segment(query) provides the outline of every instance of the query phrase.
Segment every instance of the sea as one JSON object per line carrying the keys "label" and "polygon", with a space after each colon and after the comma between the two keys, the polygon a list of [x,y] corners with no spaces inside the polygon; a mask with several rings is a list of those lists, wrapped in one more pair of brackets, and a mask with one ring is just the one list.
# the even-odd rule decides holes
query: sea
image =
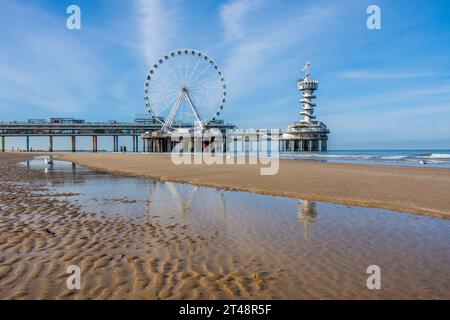
{"label": "sea", "polygon": [[280,153],[280,157],[284,159],[310,160],[327,162],[340,163],[365,164],[376,164],[387,165],[408,166],[433,167],[450,168],[450,149],[446,150],[440,150],[436,149],[434,150],[332,150],[325,152],[284,152]]}

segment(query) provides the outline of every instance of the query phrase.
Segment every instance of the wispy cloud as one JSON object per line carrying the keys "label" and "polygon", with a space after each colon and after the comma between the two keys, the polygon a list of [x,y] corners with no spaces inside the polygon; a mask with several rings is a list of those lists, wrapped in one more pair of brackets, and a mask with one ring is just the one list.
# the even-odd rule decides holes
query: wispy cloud
{"label": "wispy cloud", "polygon": [[[332,24],[337,13],[334,7],[325,8],[313,5],[306,8],[302,5],[302,10],[296,10],[286,16],[266,21],[251,18],[251,10],[244,10],[240,7],[250,8],[246,0],[233,1],[232,6],[222,8],[222,13],[227,9],[228,13],[227,18],[222,14],[222,22],[226,31],[225,36],[232,30],[240,29],[253,31],[247,34],[236,32],[239,36],[230,43],[225,66],[226,76],[234,95],[238,96],[245,92],[249,93],[253,89],[273,86],[279,76],[287,76],[279,71],[287,69],[283,65],[288,62],[291,64],[290,70],[295,67],[294,63],[298,63],[298,73],[304,61],[292,61],[297,59],[294,48],[289,54],[289,49],[301,46],[308,47],[308,41]],[[239,17],[239,23],[229,17],[235,16]],[[279,57],[284,54],[283,59]]]}
{"label": "wispy cloud", "polygon": [[223,24],[225,31],[225,36],[227,40],[239,40],[245,38],[245,28],[243,25],[246,14],[260,7],[264,0],[235,0],[223,5],[220,10],[220,14]]}
{"label": "wispy cloud", "polygon": [[[27,106],[59,113],[70,113],[74,114],[87,107],[87,103],[96,101],[95,91],[100,80],[101,67],[99,62],[86,43],[81,43],[74,33],[69,34],[60,18],[52,15],[45,11],[30,5],[8,2],[0,6],[0,19],[8,24],[9,32],[1,37],[2,42],[13,41],[7,50],[0,51],[0,81],[2,108],[6,106],[8,101],[20,102],[25,107]],[[35,21],[38,16],[40,21]],[[37,32],[40,37],[35,37]]]}
{"label": "wispy cloud", "polygon": [[154,63],[156,59],[172,48],[171,43],[174,39],[176,32],[177,19],[177,14],[173,6],[168,5],[167,1],[155,0],[137,0],[136,5],[138,16],[138,29],[141,35],[141,49],[147,64],[150,65]]}
{"label": "wispy cloud", "polygon": [[404,88],[395,90],[383,91],[373,94],[358,95],[354,97],[349,97],[330,99],[326,99],[325,103],[321,104],[324,108],[332,107],[334,111],[328,114],[333,115],[337,114],[349,117],[360,114],[368,115],[377,114],[384,114],[395,111],[405,114],[412,115],[412,111],[418,106],[422,105],[424,101],[428,101],[430,110],[435,103],[440,105],[447,104],[450,99],[450,85],[447,83],[436,84],[432,83],[425,83],[421,85],[414,85]]}
{"label": "wispy cloud", "polygon": [[363,80],[368,80],[397,79],[420,78],[433,77],[437,75],[436,73],[432,72],[408,71],[390,71],[368,70],[357,70],[353,71],[347,71],[340,73],[340,77],[348,79]]}

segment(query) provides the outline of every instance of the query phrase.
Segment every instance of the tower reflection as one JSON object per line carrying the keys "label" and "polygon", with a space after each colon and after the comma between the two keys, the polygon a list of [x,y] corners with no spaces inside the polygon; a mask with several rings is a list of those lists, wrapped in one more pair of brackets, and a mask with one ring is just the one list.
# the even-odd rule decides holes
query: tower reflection
{"label": "tower reflection", "polygon": [[302,223],[304,232],[304,237],[306,241],[308,239],[309,231],[309,225],[315,222],[316,219],[318,215],[318,213],[316,209],[316,204],[314,201],[304,200],[300,200],[299,203],[298,220]]}

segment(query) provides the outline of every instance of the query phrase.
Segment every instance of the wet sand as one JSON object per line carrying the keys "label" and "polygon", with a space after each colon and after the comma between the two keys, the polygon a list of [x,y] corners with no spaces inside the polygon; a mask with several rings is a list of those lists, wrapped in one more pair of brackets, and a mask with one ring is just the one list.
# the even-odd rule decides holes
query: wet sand
{"label": "wet sand", "polygon": [[[0,194],[0,299],[191,299],[272,298],[271,293],[261,289],[269,279],[257,264],[244,265],[234,268],[236,262],[231,259],[210,255],[210,264],[204,260],[204,249],[212,239],[207,239],[199,233],[186,231],[186,225],[174,223],[171,219],[163,220],[157,214],[141,213],[137,219],[119,214],[89,211],[72,200],[79,193],[54,193],[43,178],[44,174],[18,166],[17,162],[32,158],[22,154],[0,154],[0,183],[2,187]],[[82,271],[82,290],[69,290],[66,286],[68,265],[78,265]],[[108,204],[117,208],[118,203],[126,204],[135,202],[124,198],[116,198]]]}
{"label": "wet sand", "polygon": [[[114,176],[92,172],[85,175],[73,166],[68,177],[19,167],[15,164],[29,156],[17,154],[0,154],[0,284],[0,299],[365,299],[448,299],[450,286],[448,220],[381,211],[376,209],[338,206],[331,204],[317,204],[307,201],[204,188],[185,184],[164,183],[148,180]],[[384,289],[373,291],[366,288],[366,267],[372,264],[381,265]],[[69,290],[66,286],[68,265],[79,265],[82,271],[82,290]]]}
{"label": "wet sand", "polygon": [[260,176],[260,165],[176,165],[171,162],[170,155],[158,154],[119,154],[69,153],[60,155],[60,159],[71,161],[90,168],[115,173],[156,178],[164,181],[183,182],[206,186],[290,197],[352,205],[388,209],[450,218],[450,169],[384,166],[380,165],[362,165],[327,163],[311,161],[280,160],[279,171],[275,176]]}

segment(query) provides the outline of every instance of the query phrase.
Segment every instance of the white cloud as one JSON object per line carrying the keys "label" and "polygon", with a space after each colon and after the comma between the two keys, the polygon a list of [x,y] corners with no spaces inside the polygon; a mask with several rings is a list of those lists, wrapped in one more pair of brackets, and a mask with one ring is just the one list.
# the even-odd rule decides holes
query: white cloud
{"label": "white cloud", "polygon": [[340,73],[341,78],[360,80],[369,80],[374,79],[372,80],[385,79],[401,79],[416,78],[420,78],[431,77],[436,76],[436,73],[430,72],[406,71],[390,71],[368,70],[356,70],[352,71],[348,71]]}
{"label": "white cloud", "polygon": [[147,64],[150,65],[154,63],[157,59],[168,51],[172,49],[170,44],[174,37],[176,31],[177,15],[172,6],[167,5],[167,1],[153,0],[137,0],[138,20],[138,26],[141,36],[141,49]]}
{"label": "white cloud", "polygon": [[225,35],[226,39],[231,40],[237,40],[245,38],[245,29],[243,26],[244,19],[246,14],[258,8],[262,4],[263,0],[235,0],[222,6],[220,12],[221,19],[223,23],[225,30]]}

